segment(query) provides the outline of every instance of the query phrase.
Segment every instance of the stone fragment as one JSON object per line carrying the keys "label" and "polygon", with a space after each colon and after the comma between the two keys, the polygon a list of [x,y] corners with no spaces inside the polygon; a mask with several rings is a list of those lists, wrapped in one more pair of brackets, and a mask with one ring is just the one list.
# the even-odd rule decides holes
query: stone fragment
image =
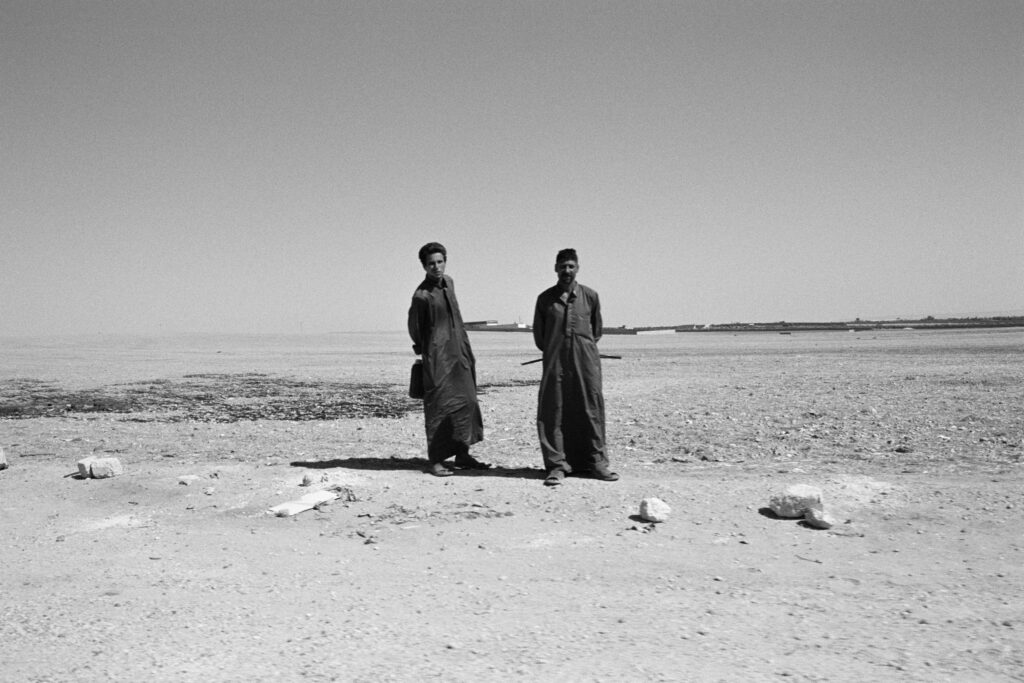
{"label": "stone fragment", "polygon": [[645,521],[658,523],[667,521],[672,508],[666,503],[660,499],[655,497],[649,497],[642,500],[640,506],[640,517]]}
{"label": "stone fragment", "polygon": [[821,490],[812,486],[799,484],[788,487],[783,493],[772,496],[769,502],[769,507],[777,516],[785,518],[799,518],[804,516],[805,511],[809,508],[821,505]]}
{"label": "stone fragment", "polygon": [[115,477],[124,473],[123,467],[119,459],[111,457],[106,458],[92,458],[89,467],[91,477],[98,479]]}
{"label": "stone fragment", "polygon": [[4,449],[0,446],[0,470],[7,469],[9,466],[6,455]]}
{"label": "stone fragment", "polygon": [[291,516],[312,509],[318,505],[338,499],[338,494],[334,492],[325,490],[321,490],[306,494],[297,500],[284,503],[274,506],[269,509],[270,513],[276,516],[281,517]]}
{"label": "stone fragment", "polygon": [[89,456],[78,461],[77,464],[79,475],[85,478],[90,478],[91,476],[90,464],[96,459],[95,456]]}
{"label": "stone fragment", "polygon": [[201,478],[197,475],[183,475],[178,478],[179,485],[189,486]]}
{"label": "stone fragment", "polygon": [[836,523],[833,517],[825,511],[823,507],[819,505],[810,507],[805,510],[804,517],[804,521],[809,525],[818,529],[830,529]]}
{"label": "stone fragment", "polygon": [[308,472],[304,474],[302,481],[301,486],[306,487],[312,485],[315,481],[315,476],[311,473]]}

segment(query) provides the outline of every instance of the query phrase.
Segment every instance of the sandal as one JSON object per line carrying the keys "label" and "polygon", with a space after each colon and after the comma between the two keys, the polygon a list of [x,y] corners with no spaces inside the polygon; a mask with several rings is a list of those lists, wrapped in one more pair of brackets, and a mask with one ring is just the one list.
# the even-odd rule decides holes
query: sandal
{"label": "sandal", "polygon": [[552,469],[547,475],[544,481],[544,486],[557,486],[562,484],[566,473],[560,469]]}
{"label": "sandal", "polygon": [[439,477],[444,477],[453,476],[453,472],[446,468],[443,463],[431,463],[424,469],[424,473]]}
{"label": "sandal", "polygon": [[455,469],[472,470],[486,470],[491,469],[493,465],[478,460],[471,456],[468,455],[464,456],[456,456],[454,463]]}
{"label": "sandal", "polygon": [[598,480],[611,482],[618,481],[620,477],[617,473],[612,472],[604,467],[599,467],[593,469],[590,473],[590,477]]}

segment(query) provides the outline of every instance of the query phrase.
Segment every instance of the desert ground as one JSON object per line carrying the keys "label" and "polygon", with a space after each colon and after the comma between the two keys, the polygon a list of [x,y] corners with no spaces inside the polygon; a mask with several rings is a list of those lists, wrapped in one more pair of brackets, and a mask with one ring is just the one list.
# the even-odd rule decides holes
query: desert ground
{"label": "desert ground", "polygon": [[[529,334],[473,333],[487,438],[472,453],[496,468],[441,479],[423,475],[423,413],[404,395],[412,353],[402,334],[345,334],[299,337],[0,339],[0,442],[10,467],[0,472],[0,679],[7,681],[1024,681],[1024,329],[607,336],[601,350],[623,357],[604,363],[609,448],[618,483],[570,477],[561,488],[544,488],[533,419],[540,366],[520,364],[537,357]],[[769,497],[795,483],[819,487],[836,526],[821,531],[765,512]],[[268,508],[332,486],[339,500],[290,517],[273,517]],[[78,478],[76,462],[88,456],[117,457],[126,471],[111,479]],[[653,525],[636,515],[645,497],[659,497],[673,508],[668,521]]]}

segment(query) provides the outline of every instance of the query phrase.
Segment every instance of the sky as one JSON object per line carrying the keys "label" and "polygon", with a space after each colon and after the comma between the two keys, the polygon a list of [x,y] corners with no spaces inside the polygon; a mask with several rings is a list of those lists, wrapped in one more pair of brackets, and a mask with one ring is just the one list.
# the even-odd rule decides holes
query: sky
{"label": "sky", "polygon": [[403,330],[412,293],[424,275],[416,254],[425,241],[443,242],[465,320],[531,321],[536,295],[555,283],[554,256],[564,246],[580,253],[579,281],[599,291],[605,324],[632,326],[1024,313],[1024,2],[983,0],[537,1],[342,1],[0,0],[0,336],[68,334],[278,333]]}

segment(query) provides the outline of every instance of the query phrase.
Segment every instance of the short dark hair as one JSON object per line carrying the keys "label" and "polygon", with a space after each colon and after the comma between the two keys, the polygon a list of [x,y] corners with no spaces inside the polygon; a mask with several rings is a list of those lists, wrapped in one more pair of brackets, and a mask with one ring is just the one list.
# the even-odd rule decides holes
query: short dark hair
{"label": "short dark hair", "polygon": [[429,242],[421,247],[418,254],[421,264],[425,264],[427,258],[430,254],[437,253],[441,253],[445,258],[445,262],[447,259],[447,252],[445,247],[441,244],[437,242]]}
{"label": "short dark hair", "polygon": [[576,250],[572,248],[566,248],[558,251],[556,258],[556,264],[566,261],[574,261],[578,263],[579,261]]}

